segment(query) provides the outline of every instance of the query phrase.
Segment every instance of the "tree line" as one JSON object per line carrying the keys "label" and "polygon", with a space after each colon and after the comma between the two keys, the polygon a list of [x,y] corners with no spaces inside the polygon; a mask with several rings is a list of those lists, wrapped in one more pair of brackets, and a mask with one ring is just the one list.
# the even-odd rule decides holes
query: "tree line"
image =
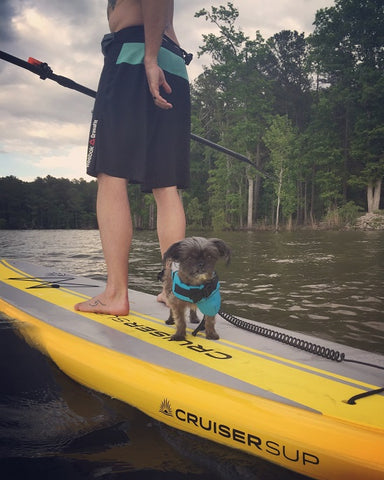
{"label": "tree line", "polygon": [[[317,11],[314,20],[314,32],[308,36],[296,31],[284,30],[265,40],[257,30],[252,39],[237,27],[239,12],[233,3],[201,10],[194,15],[215,26],[216,33],[205,34],[198,55],[209,54],[210,63],[192,85],[192,132],[241,153],[249,159],[253,166],[192,141],[191,148],[191,188],[182,193],[188,222],[191,227],[223,229],[274,228],[315,225],[322,221],[331,226],[349,222],[362,212],[374,212],[380,209],[382,184],[384,173],[384,8],[383,0],[336,0],[334,6]],[[0,178],[0,228],[96,228],[95,207],[96,183],[49,177],[27,183],[12,177]],[[152,196],[142,194],[137,186],[129,186],[129,192],[135,228],[155,228],[155,206]]]}
{"label": "tree line", "polygon": [[374,212],[380,208],[382,181],[384,174],[384,29],[384,3],[379,0],[336,0],[334,6],[316,11],[313,34],[307,37],[301,32],[285,30],[265,40],[258,31],[252,39],[235,25],[240,13],[233,3],[198,11],[195,16],[215,25],[217,32],[204,35],[199,54],[210,54],[211,63],[193,84],[193,127],[196,132],[242,153],[253,161],[255,168],[209,150],[203,150],[195,144],[192,148],[195,172],[199,172],[198,183],[208,185],[207,189],[198,194],[198,186],[191,192],[197,204],[214,225],[226,228],[251,227],[255,225],[312,225],[321,221],[331,222],[348,221],[362,211]]}
{"label": "tree line", "polygon": [[95,202],[97,187],[96,181],[88,182],[84,180],[71,180],[63,178],[55,178],[51,176],[44,178],[37,178],[32,182],[25,182],[13,176],[0,178],[0,229],[73,229],[82,228],[86,229],[97,228],[95,208]]}

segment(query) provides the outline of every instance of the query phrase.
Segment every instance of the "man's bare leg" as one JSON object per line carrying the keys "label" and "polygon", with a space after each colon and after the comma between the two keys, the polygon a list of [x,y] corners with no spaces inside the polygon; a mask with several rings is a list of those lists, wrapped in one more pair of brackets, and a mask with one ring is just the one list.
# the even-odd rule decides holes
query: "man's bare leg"
{"label": "man's bare leg", "polygon": [[97,215],[103,251],[106,264],[108,277],[105,291],[90,300],[75,305],[75,310],[97,313],[102,313],[114,315],[127,315],[129,311],[128,290],[128,263],[129,253],[132,237],[132,225],[130,209],[127,191],[127,180],[120,178],[112,177],[101,173],[98,177]]}
{"label": "man's bare leg", "polygon": [[[173,187],[168,187],[153,189],[153,193],[157,204],[157,231],[159,240],[161,255],[163,255],[172,244],[185,238],[186,220],[183,205],[176,187],[172,186]],[[157,300],[160,302],[166,303],[164,292],[163,291],[158,295]]]}

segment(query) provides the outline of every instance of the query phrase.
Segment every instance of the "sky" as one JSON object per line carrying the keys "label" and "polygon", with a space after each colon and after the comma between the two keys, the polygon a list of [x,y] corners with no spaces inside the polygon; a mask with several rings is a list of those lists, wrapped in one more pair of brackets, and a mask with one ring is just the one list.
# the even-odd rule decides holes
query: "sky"
{"label": "sky", "polygon": [[[43,81],[37,75],[0,59],[0,177],[12,175],[24,181],[32,181],[37,177],[51,176],[61,178],[92,180],[85,172],[86,152],[93,99],[80,93],[63,87],[48,79]],[[63,75],[96,91],[103,60],[100,50],[101,37],[109,31],[106,16],[107,0],[0,0],[0,50],[25,60],[32,57],[47,63],[57,75]],[[335,5],[333,0],[231,0],[240,13],[236,24],[252,39],[257,31],[266,39],[285,29],[296,30],[307,35],[313,31],[313,22],[317,10]],[[205,55],[198,58],[197,53],[203,43],[202,34],[217,33],[217,28],[203,18],[193,18],[199,9],[228,4],[226,0],[175,0],[174,26],[179,40],[184,49],[194,54],[194,58],[188,69],[191,82],[203,71],[203,66],[211,64],[209,56]]]}

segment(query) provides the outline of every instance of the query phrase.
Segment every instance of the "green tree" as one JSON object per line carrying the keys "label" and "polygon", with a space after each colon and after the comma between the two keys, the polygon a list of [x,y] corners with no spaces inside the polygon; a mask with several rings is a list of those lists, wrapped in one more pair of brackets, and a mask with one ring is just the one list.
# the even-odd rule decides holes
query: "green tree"
{"label": "green tree", "polygon": [[20,228],[27,228],[29,215],[28,213],[25,183],[13,176],[9,176],[0,179],[0,222],[1,228],[11,229]]}
{"label": "green tree", "polygon": [[358,113],[354,127],[354,135],[351,142],[351,155],[354,161],[354,170],[349,180],[350,185],[357,185],[362,188],[366,187],[366,201],[368,213],[372,213],[380,208],[381,193],[384,174],[384,80],[383,74],[375,70],[371,71],[370,82],[367,77],[361,85],[361,92],[357,107]]}
{"label": "green tree", "polygon": [[311,94],[311,85],[309,63],[309,46],[303,32],[300,34],[296,31],[284,30],[267,39],[268,52],[263,69],[268,78],[273,82],[273,92],[275,100],[275,113],[282,115],[287,115],[292,121],[295,126],[301,130],[308,124],[310,107],[312,99]]}
{"label": "green tree", "polygon": [[198,198],[194,197],[188,202],[188,206],[186,208],[186,213],[187,223],[190,228],[203,228],[203,220],[204,214]]}
{"label": "green tree", "polygon": [[294,160],[294,143],[296,140],[296,133],[287,115],[283,116],[274,116],[270,126],[264,136],[264,140],[270,152],[270,163],[275,178],[273,185],[276,197],[276,206],[275,229],[279,230],[280,206],[284,216],[288,219],[288,224],[290,228],[292,224],[292,217],[295,212],[296,206],[297,188],[296,177],[297,169]]}
{"label": "green tree", "polygon": [[322,81],[333,94],[334,107],[333,111],[338,120],[339,146],[343,156],[343,199],[345,203],[348,199],[347,187],[365,184],[369,210],[380,203],[381,188],[383,176],[384,132],[380,125],[383,125],[383,108],[377,106],[377,101],[382,102],[384,62],[384,31],[382,27],[384,23],[384,3],[379,0],[336,0],[335,6],[318,11],[315,20],[315,30],[310,40],[313,48],[312,57]]}
{"label": "green tree", "polygon": [[302,171],[307,177],[310,186],[309,217],[312,223],[321,218],[325,211],[335,210],[343,200],[343,185],[344,163],[342,148],[340,144],[339,125],[334,110],[335,103],[332,97],[333,92],[329,90],[324,90],[319,93],[316,103],[312,107],[310,123],[300,138],[301,148]]}
{"label": "green tree", "polygon": [[96,181],[88,182],[82,179],[72,181],[62,178],[58,179],[51,176],[45,178],[37,178],[32,182],[24,182],[14,177],[0,178],[0,228],[17,229],[26,228],[46,229],[55,228],[97,228],[95,211]]}
{"label": "green tree", "polygon": [[[240,12],[229,2],[227,6],[211,7],[210,11],[204,9],[196,13],[197,17],[203,17],[218,27],[218,34],[203,35],[204,44],[200,49],[199,55],[207,53],[212,57],[212,64],[195,82],[195,96],[200,108],[202,121],[207,133],[214,132],[218,142],[229,145],[252,160],[257,168],[262,167],[261,139],[266,127],[266,117],[271,113],[271,103],[270,86],[264,76],[258,71],[257,66],[261,61],[260,57],[265,54],[265,42],[257,32],[256,39],[251,41],[243,32],[234,26]],[[219,189],[222,208],[213,207],[212,215],[225,219],[223,223],[232,225],[235,218],[238,226],[242,227],[244,223],[244,216],[247,216],[247,225],[252,226],[254,217],[253,206],[257,206],[260,187],[260,175],[251,173],[245,165],[226,159],[221,161],[221,168],[224,173],[211,171],[210,192],[218,196]],[[221,180],[226,177],[231,181],[225,185]],[[224,207],[224,215],[220,212]],[[211,200],[211,205],[216,203]]]}

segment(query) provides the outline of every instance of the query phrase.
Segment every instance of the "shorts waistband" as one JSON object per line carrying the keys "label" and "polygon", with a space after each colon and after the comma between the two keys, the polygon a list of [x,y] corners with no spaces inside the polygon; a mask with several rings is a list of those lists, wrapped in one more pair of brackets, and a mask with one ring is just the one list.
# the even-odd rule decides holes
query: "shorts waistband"
{"label": "shorts waistband", "polygon": [[[132,43],[130,42],[145,43],[144,25],[139,25],[137,26],[132,26],[121,29],[121,30],[104,35],[101,44],[104,56],[109,45],[113,43]],[[162,46],[163,47],[181,57],[185,62],[188,66],[194,56],[190,53],[188,53],[184,50],[176,43],[166,35],[163,35]]]}

